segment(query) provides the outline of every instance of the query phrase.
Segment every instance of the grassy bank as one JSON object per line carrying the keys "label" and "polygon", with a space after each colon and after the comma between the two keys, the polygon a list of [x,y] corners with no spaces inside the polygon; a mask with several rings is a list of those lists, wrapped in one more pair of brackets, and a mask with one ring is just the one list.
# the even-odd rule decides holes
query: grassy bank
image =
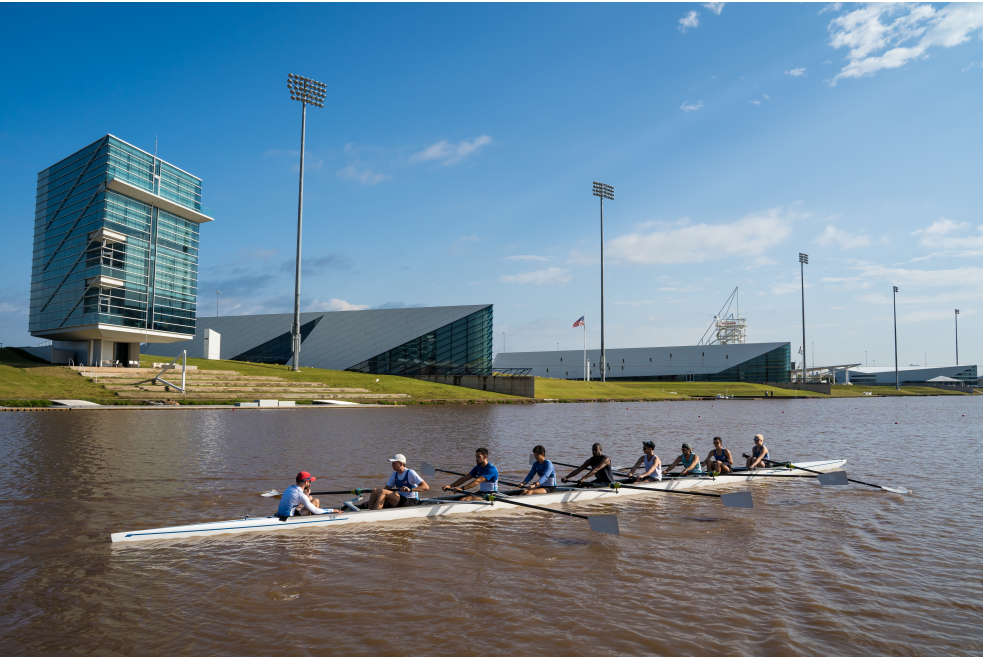
{"label": "grassy bank", "polygon": [[829,397],[824,395],[810,392],[788,390],[758,384],[742,383],[682,382],[637,382],[611,381],[603,383],[596,381],[589,382],[541,378],[536,379],[536,398],[567,400],[590,399],[683,399],[697,397],[714,397],[719,394],[741,396],[763,396],[767,393],[776,397]]}

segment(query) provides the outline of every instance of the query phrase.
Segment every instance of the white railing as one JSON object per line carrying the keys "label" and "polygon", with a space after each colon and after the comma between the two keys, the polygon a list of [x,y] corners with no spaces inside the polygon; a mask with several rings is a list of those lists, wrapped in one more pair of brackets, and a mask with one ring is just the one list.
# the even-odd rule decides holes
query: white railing
{"label": "white railing", "polygon": [[[186,362],[186,349],[180,355],[175,357],[170,363],[164,366],[158,374],[154,377],[153,381],[159,381],[166,385],[171,386],[186,394],[186,373],[187,369]],[[182,382],[180,387],[163,379],[163,374],[168,370],[175,367],[175,363],[179,358],[182,359]]]}

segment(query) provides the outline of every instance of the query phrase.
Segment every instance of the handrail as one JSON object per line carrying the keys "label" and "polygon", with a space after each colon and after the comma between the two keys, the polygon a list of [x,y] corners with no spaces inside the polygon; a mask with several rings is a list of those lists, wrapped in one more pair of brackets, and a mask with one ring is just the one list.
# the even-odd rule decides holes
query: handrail
{"label": "handrail", "polygon": [[[160,372],[156,375],[152,381],[159,381],[167,385],[179,389],[184,394],[186,394],[186,350],[183,350],[181,354],[177,356],[168,364],[162,368]],[[175,363],[180,357],[182,360],[182,383],[180,387],[163,379],[162,376],[167,370],[173,367]]]}

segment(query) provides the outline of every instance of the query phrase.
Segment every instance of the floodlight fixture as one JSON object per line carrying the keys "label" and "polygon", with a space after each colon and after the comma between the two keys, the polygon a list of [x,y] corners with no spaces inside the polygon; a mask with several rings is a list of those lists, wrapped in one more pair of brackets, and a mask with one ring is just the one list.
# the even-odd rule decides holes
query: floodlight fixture
{"label": "floodlight fixture", "polygon": [[294,319],[291,330],[292,346],[292,371],[299,371],[299,356],[301,343],[300,322],[300,299],[303,189],[306,121],[306,108],[308,104],[322,109],[326,93],[326,85],[317,81],[288,72],[287,85],[291,100],[302,102],[302,119],[299,182],[297,242],[296,255]]}
{"label": "floodlight fixture", "polygon": [[808,255],[803,253],[799,253],[799,262],[803,264],[808,264],[809,262],[809,257]]}

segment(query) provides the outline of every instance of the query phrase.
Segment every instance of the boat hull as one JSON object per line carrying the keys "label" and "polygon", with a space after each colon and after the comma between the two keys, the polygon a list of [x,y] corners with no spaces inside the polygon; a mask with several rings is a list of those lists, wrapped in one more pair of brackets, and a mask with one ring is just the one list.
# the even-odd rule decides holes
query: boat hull
{"label": "boat hull", "polygon": [[[376,510],[366,510],[355,513],[331,514],[289,517],[282,522],[277,516],[259,517],[246,517],[242,519],[126,532],[113,533],[110,538],[113,543],[214,536],[222,534],[235,534],[306,529],[310,530],[332,528],[351,524],[433,517],[498,510],[517,511],[520,507],[497,501],[492,504],[451,503]],[[781,474],[807,476],[807,472],[782,468],[771,468],[714,477],[669,479],[660,482],[642,485],[647,490],[684,490],[753,481],[769,481],[768,477],[756,479],[755,475]],[[643,495],[646,491],[638,489],[585,488],[524,497],[520,501],[541,505],[583,502],[607,498]],[[828,460],[796,463],[796,465],[816,471],[828,472],[841,468],[847,460]]]}

